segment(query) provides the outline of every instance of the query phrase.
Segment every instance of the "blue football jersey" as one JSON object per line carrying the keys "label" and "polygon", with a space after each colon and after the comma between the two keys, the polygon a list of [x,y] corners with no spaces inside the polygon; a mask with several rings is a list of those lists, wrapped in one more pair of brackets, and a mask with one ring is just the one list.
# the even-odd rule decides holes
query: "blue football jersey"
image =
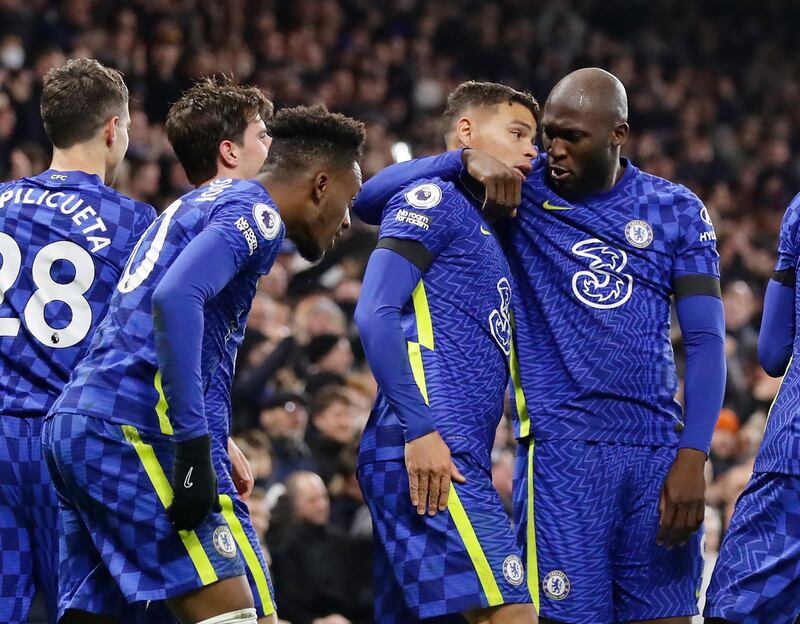
{"label": "blue football jersey", "polygon": [[[412,371],[423,397],[428,404],[437,430],[452,451],[470,453],[487,469],[491,464],[490,455],[496,429],[503,412],[503,400],[508,381],[508,357],[511,346],[509,310],[512,288],[509,267],[494,233],[481,214],[452,183],[434,178],[420,181],[394,196],[384,210],[379,237],[419,241],[434,258],[402,311],[402,320]],[[359,463],[404,458],[403,425],[380,391],[361,441]]]}
{"label": "blue football jersey", "polygon": [[675,398],[677,378],[670,338],[670,312],[673,278],[682,274],[720,275],[713,225],[702,202],[687,188],[642,171],[626,160],[624,175],[611,190],[569,203],[546,185],[547,159],[543,154],[534,163],[534,169],[523,186],[523,200],[517,218],[505,221],[498,229],[516,284],[513,301],[514,347],[512,362],[519,436],[534,435],[536,439],[567,439],[655,445],[676,445],[683,427],[681,409]]}
{"label": "blue football jersey", "polygon": [[[800,476],[800,368],[797,355],[800,348],[800,339],[795,331],[793,354],[778,393],[769,413],[764,437],[754,467],[755,472],[776,472]],[[783,271],[789,269],[797,269],[800,256],[800,195],[796,195],[790,204],[783,218],[780,231],[778,255],[776,271]],[[800,292],[795,286],[795,315],[800,314]]]}
{"label": "blue football jersey", "polygon": [[146,232],[135,249],[113,294],[108,315],[98,330],[87,355],[77,367],[52,412],[78,413],[123,424],[131,424],[144,431],[171,435],[173,431],[158,369],[153,329],[152,295],[172,262],[195,236],[206,228],[221,235],[233,250],[238,269],[237,274],[205,307],[201,358],[203,391],[207,392],[219,366],[232,367],[232,358],[226,358],[229,340],[236,340],[248,316],[258,279],[269,272],[285,234],[285,229],[274,203],[262,185],[254,181],[220,178],[185,195],[171,204]]}
{"label": "blue football jersey", "polygon": [[232,417],[231,394],[232,384],[235,371],[235,363],[237,352],[243,340],[247,316],[245,316],[236,332],[227,337],[222,361],[212,377],[205,394],[205,413],[209,431],[218,451],[223,451],[221,455],[223,462],[227,463],[227,444],[231,431]]}
{"label": "blue football jersey", "polygon": [[153,207],[122,195],[104,184],[98,176],[76,171],[47,170],[40,175],[0,184],[0,403],[0,414],[24,417],[44,416],[62,390],[76,364],[86,352],[96,328],[106,313],[111,295],[122,273],[126,261],[139,238],[156,216]]}

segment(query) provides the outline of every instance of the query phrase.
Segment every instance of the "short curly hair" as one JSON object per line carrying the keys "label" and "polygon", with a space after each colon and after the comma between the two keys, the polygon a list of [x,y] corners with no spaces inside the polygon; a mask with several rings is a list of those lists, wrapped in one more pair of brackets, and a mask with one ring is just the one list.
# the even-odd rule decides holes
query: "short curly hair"
{"label": "short curly hair", "polygon": [[125,115],[129,97],[128,90],[119,71],[106,67],[94,59],[72,59],[61,66],[52,69],[44,76],[40,107],[40,111],[46,133],[55,147],[65,149],[92,138],[111,117]]}
{"label": "short curly hair", "polygon": [[272,117],[273,103],[256,87],[236,84],[229,76],[205,78],[188,89],[170,109],[166,123],[167,136],[190,182],[196,185],[213,178],[217,171],[217,156],[220,143],[226,139],[241,144],[246,127],[258,116],[266,122]]}
{"label": "short curly hair", "polygon": [[365,136],[365,128],[363,123],[339,113],[332,113],[323,105],[293,107],[280,110],[267,125],[267,131],[272,138],[272,142],[264,170],[273,173],[279,171],[288,175],[321,160],[332,162],[336,165],[348,166],[361,158]]}
{"label": "short curly hair", "polygon": [[455,123],[470,106],[488,106],[505,103],[517,103],[527,108],[538,123],[541,110],[538,102],[533,95],[525,91],[519,91],[509,86],[500,83],[468,81],[461,84],[448,96],[445,110],[443,114],[443,131],[446,136],[453,131]]}

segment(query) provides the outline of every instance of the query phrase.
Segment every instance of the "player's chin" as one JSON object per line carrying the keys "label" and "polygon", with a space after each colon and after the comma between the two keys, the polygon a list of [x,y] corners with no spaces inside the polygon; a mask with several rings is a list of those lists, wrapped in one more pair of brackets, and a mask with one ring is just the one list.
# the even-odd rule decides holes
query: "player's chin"
{"label": "player's chin", "polygon": [[310,262],[314,263],[320,261],[323,257],[326,250],[322,248],[319,244],[312,240],[304,238],[302,239],[294,239],[297,250],[301,257]]}

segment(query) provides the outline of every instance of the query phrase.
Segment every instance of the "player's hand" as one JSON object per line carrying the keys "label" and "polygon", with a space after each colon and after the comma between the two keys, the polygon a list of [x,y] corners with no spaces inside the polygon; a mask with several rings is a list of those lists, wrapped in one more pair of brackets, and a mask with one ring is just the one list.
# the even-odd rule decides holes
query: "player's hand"
{"label": "player's hand", "polygon": [[228,452],[231,463],[232,473],[232,478],[238,494],[241,500],[246,501],[251,495],[254,485],[254,479],[249,461],[236,444],[231,437],[228,440]]}
{"label": "player's hand", "polygon": [[167,509],[168,518],[178,530],[193,530],[202,523],[211,511],[221,512],[217,488],[217,476],[212,465],[210,436],[207,434],[175,444],[175,460],[173,466],[171,483],[174,497],[172,503]]}
{"label": "player's hand", "polygon": [[663,484],[659,506],[660,518],[659,532],[656,540],[659,545],[664,545],[670,548],[684,544],[701,525],[704,519],[705,509],[705,489],[704,466],[706,459],[705,453],[694,449],[684,448],[679,450]]}
{"label": "player's hand", "polygon": [[524,177],[521,171],[506,165],[487,153],[479,149],[471,148],[462,151],[462,160],[469,174],[483,185],[485,189],[485,196],[484,213],[488,219],[492,220],[502,217],[515,216],[517,208],[521,202],[521,189]]}
{"label": "player's hand", "polygon": [[409,481],[411,504],[415,506],[419,515],[423,515],[427,512],[432,516],[446,509],[452,480],[463,484],[466,480],[452,461],[450,451],[438,432],[434,431],[406,443],[405,448],[405,460]]}

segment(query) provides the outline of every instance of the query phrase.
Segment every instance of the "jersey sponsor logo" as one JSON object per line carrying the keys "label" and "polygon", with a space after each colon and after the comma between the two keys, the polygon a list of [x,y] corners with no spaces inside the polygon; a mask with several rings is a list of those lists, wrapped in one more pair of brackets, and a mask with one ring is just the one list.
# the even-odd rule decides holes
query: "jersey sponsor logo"
{"label": "jersey sponsor logo", "polygon": [[711,230],[712,231],[705,231],[700,234],[700,242],[705,242],[716,241],[717,237],[715,231]]}
{"label": "jersey sponsor logo", "polygon": [[237,555],[236,545],[232,535],[227,526],[220,526],[214,531],[213,538],[213,545],[219,554],[227,558],[233,558]]}
{"label": "jersey sponsor logo", "polygon": [[506,356],[510,355],[511,347],[511,327],[509,309],[511,298],[511,286],[507,278],[503,277],[497,282],[497,289],[500,296],[500,303],[499,308],[492,311],[489,317],[489,324],[492,335]]}
{"label": "jersey sponsor logo", "polygon": [[268,205],[263,203],[258,203],[253,206],[253,217],[257,227],[266,240],[272,240],[277,237],[281,227],[281,220],[277,211]]}
{"label": "jersey sponsor logo", "polygon": [[643,249],[649,246],[652,242],[654,237],[652,227],[648,222],[641,220],[632,220],[626,224],[624,231],[627,241],[635,247]]}
{"label": "jersey sponsor logo", "polygon": [[611,247],[599,239],[592,238],[579,242],[572,247],[572,252],[581,258],[589,260],[589,268],[574,273],[572,281],[573,292],[581,302],[591,307],[599,309],[609,309],[621,306],[629,299],[632,293],[633,277],[622,272],[627,264],[627,256],[625,252]]}
{"label": "jersey sponsor logo", "polygon": [[235,226],[243,235],[248,245],[249,254],[251,257],[258,246],[258,242],[255,233],[246,218],[242,216],[235,222]]}
{"label": "jersey sponsor logo", "polygon": [[554,205],[548,200],[546,200],[542,206],[545,210],[556,211],[565,211],[575,209],[571,206]]}
{"label": "jersey sponsor logo", "polygon": [[552,570],[545,575],[542,586],[545,595],[550,599],[560,601],[566,599],[570,592],[571,585],[567,576],[562,570]]}
{"label": "jersey sponsor logo", "polygon": [[522,562],[518,556],[514,555],[510,555],[505,558],[502,566],[503,574],[506,580],[511,584],[517,586],[521,585],[524,580],[524,568]]}
{"label": "jersey sponsor logo", "polygon": [[712,220],[711,220],[709,212],[706,206],[702,206],[700,213],[700,219],[708,225],[713,226]]}
{"label": "jersey sponsor logo", "polygon": [[431,218],[428,216],[404,209],[400,209],[395,218],[398,222],[405,223],[419,227],[425,230],[429,230],[431,223]]}
{"label": "jersey sponsor logo", "polygon": [[489,231],[481,225],[480,228],[480,230],[481,234],[485,235],[490,236],[492,235],[490,231]]}
{"label": "jersey sponsor logo", "polygon": [[438,185],[431,183],[427,183],[416,187],[403,195],[410,206],[420,209],[429,209],[439,204],[442,198],[442,190]]}

